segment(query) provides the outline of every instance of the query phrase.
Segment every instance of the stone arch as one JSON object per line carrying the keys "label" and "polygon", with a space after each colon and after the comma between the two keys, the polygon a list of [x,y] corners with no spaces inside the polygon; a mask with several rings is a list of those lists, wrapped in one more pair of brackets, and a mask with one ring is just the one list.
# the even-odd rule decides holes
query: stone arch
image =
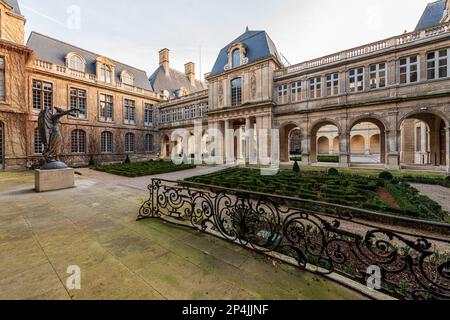
{"label": "stone arch", "polygon": [[280,145],[280,159],[282,162],[286,162],[290,161],[290,143],[291,133],[294,131],[298,130],[301,136],[301,130],[299,126],[296,122],[290,121],[284,123],[280,125],[279,129]]}
{"label": "stone arch", "polygon": [[449,155],[447,150],[447,146],[449,142],[447,136],[448,120],[441,112],[434,110],[416,110],[402,116],[399,121],[400,139],[400,163],[404,166],[413,165],[428,166],[432,167],[447,166]]}
{"label": "stone arch", "polygon": [[338,155],[340,153],[340,149],[339,136],[336,136],[333,140],[333,153],[334,155]]}
{"label": "stone arch", "polygon": [[[350,143],[349,147],[350,155],[350,162],[360,163],[385,164],[387,160],[386,141],[386,136],[390,126],[386,120],[374,115],[363,116],[352,119],[348,128],[348,135]],[[365,123],[373,125],[373,128],[368,128],[360,132],[355,132],[355,127],[365,124]],[[373,136],[379,136],[379,143],[371,144]],[[364,139],[357,142],[352,139],[357,135],[361,135]],[[365,144],[364,150],[361,150],[361,146],[360,144],[363,140]]]}
{"label": "stone arch", "polygon": [[351,144],[350,142],[352,154],[356,154],[363,155],[365,154],[365,140],[364,136],[360,135],[356,135],[352,137],[351,138]]}
{"label": "stone arch", "polygon": [[400,131],[401,129],[402,124],[406,119],[411,118],[420,118],[422,114],[423,115],[431,114],[442,119],[444,122],[446,127],[450,127],[450,121],[443,112],[442,112],[438,110],[433,110],[429,108],[425,110],[417,109],[416,109],[407,113],[406,113],[401,117],[398,120],[397,126],[397,130]]}
{"label": "stone arch", "polygon": [[318,134],[322,127],[331,126],[336,128],[336,133],[331,137],[327,137],[328,141],[328,155],[331,149],[334,151],[334,147],[330,148],[330,139],[334,146],[336,134],[337,132],[338,142],[338,146],[340,142],[339,138],[342,132],[342,128],[338,122],[332,119],[321,119],[321,120],[314,122],[311,127],[310,136],[309,134],[310,140],[310,161],[313,163],[317,162],[318,158],[317,158],[321,151],[324,150],[319,150],[318,145],[319,147],[318,140],[319,138]]}
{"label": "stone arch", "polygon": [[373,154],[375,154],[379,152],[381,147],[381,135],[379,134],[375,134],[370,137],[370,143],[369,141],[370,147],[370,152]]}
{"label": "stone arch", "polygon": [[161,140],[161,157],[164,158],[170,158],[171,154],[171,150],[172,148],[170,138],[168,134],[162,134],[161,137],[160,142]]}

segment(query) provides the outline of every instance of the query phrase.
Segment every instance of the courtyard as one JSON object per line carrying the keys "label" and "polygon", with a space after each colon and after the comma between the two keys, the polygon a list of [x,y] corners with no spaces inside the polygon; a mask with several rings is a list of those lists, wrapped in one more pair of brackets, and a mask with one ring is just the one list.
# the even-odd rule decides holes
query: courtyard
{"label": "courtyard", "polygon": [[[120,177],[87,169],[79,169],[76,181],[76,188],[50,193],[34,193],[33,188],[33,173],[0,173],[0,299],[228,299],[366,299],[362,295],[333,282],[211,236],[193,230],[164,223],[158,220],[135,221],[140,206],[148,196],[146,188],[152,177],[132,178]],[[200,167],[195,169],[158,176],[172,180],[184,179],[193,176],[212,173],[223,168]],[[66,283],[68,266],[79,265],[81,272],[81,290],[67,290]]]}

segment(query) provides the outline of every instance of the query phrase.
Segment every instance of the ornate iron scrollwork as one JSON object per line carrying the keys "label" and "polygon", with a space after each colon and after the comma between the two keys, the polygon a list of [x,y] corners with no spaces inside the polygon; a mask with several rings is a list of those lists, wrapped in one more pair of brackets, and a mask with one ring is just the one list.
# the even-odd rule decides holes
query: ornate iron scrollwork
{"label": "ornate iron scrollwork", "polygon": [[174,218],[202,231],[218,235],[227,240],[239,243],[261,253],[278,253],[295,259],[301,269],[311,265],[318,267],[316,272],[324,274],[335,272],[366,285],[368,267],[377,266],[382,272],[382,291],[396,297],[410,299],[450,299],[450,239],[429,239],[383,228],[354,220],[359,210],[325,203],[300,200],[292,206],[294,199],[215,187],[211,187],[190,183],[166,181],[155,179],[149,187],[150,197],[141,208],[138,219],[153,218]]}

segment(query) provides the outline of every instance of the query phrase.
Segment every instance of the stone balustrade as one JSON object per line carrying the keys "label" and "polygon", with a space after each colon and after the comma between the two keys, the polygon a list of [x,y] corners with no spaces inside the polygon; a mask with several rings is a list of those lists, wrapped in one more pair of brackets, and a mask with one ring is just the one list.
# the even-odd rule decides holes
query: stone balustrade
{"label": "stone balustrade", "polygon": [[344,61],[366,56],[378,52],[393,49],[416,42],[435,38],[447,33],[450,35],[450,21],[425,30],[407,33],[394,37],[368,44],[355,48],[312,60],[293,65],[276,71],[275,74],[275,78],[286,76],[300,72]]}

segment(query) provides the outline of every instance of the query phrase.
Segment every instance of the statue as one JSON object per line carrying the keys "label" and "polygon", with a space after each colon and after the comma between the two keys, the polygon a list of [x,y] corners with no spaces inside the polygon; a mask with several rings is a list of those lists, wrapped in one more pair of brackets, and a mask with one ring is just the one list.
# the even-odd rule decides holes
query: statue
{"label": "statue", "polygon": [[75,116],[81,110],[74,109],[66,111],[60,108],[55,107],[56,112],[54,113],[51,107],[45,107],[40,113],[38,119],[38,128],[40,137],[44,147],[44,151],[43,155],[45,159],[46,163],[40,170],[49,170],[64,169],[68,168],[66,164],[60,161],[59,157],[61,150],[62,143],[61,126],[61,119],[67,115]]}

